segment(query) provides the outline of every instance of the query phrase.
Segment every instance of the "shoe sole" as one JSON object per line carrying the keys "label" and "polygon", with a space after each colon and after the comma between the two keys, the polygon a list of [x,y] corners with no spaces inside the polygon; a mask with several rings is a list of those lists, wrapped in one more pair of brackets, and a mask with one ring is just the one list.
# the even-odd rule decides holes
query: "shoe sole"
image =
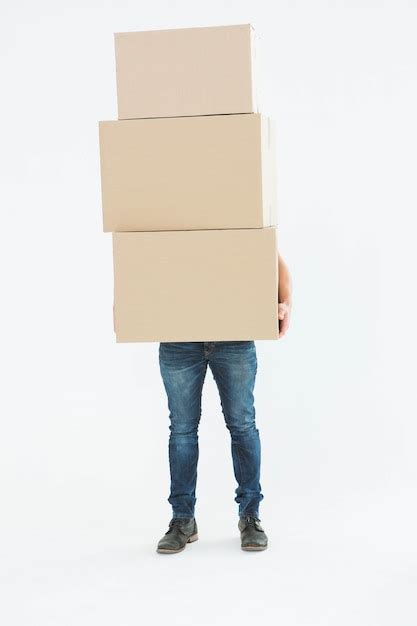
{"label": "shoe sole", "polygon": [[172,553],[177,553],[183,551],[188,543],[190,543],[194,542],[198,540],[198,534],[193,534],[195,535],[190,536],[184,546],[178,549],[158,548],[157,547],[157,552],[160,553],[167,553],[165,554]]}
{"label": "shoe sole", "polygon": [[246,546],[241,546],[242,551],[243,550],[250,551],[261,551],[267,549],[268,546],[267,545],[263,546],[254,546],[248,545]]}

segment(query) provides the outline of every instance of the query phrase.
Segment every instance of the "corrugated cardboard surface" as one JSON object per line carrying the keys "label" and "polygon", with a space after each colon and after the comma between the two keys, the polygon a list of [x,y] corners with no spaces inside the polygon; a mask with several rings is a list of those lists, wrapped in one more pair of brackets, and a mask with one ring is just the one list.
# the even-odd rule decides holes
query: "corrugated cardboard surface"
{"label": "corrugated cardboard surface", "polygon": [[257,228],[276,225],[275,186],[273,162],[275,141],[269,134],[269,126],[261,114],[227,115],[116,121],[104,121],[99,123],[103,216],[103,231],[187,230],[192,229],[242,228]]}
{"label": "corrugated cardboard surface", "polygon": [[123,119],[257,112],[257,104],[254,100],[253,69],[253,47],[254,31],[250,24],[115,33],[116,75],[117,82],[118,118]]}
{"label": "corrugated cardboard surface", "polygon": [[113,232],[114,284],[114,298],[117,342],[202,341],[260,340],[278,338],[278,271],[277,228],[271,227],[262,229],[138,232]]}
{"label": "corrugated cardboard surface", "polygon": [[261,116],[262,132],[262,182],[263,204],[264,213],[263,218],[263,222],[265,226],[270,225],[277,225],[278,216],[277,207],[277,181],[276,168],[277,164],[276,157],[276,126],[274,120],[268,117]]}

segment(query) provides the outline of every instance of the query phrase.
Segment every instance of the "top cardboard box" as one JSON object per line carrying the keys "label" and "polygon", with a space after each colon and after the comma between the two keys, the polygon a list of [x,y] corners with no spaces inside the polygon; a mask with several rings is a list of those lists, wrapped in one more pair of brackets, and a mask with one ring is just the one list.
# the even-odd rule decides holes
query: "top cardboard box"
{"label": "top cardboard box", "polygon": [[135,32],[115,33],[116,77],[117,82],[118,120],[125,119],[243,113],[255,113],[259,111],[256,95],[255,75],[255,32],[250,24],[239,25],[174,29]]}

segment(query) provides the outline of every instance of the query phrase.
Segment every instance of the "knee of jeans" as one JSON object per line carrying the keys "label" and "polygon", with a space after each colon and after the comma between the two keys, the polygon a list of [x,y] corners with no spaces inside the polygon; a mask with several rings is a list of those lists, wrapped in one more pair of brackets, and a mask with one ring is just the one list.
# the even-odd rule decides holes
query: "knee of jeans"
{"label": "knee of jeans", "polygon": [[256,423],[255,415],[253,413],[253,416],[244,420],[240,419],[226,419],[226,425],[232,434],[247,434],[253,432],[258,432],[257,428]]}
{"label": "knee of jeans", "polygon": [[193,420],[184,420],[171,418],[169,429],[172,436],[181,437],[181,436],[185,437],[194,436],[198,433],[199,419]]}

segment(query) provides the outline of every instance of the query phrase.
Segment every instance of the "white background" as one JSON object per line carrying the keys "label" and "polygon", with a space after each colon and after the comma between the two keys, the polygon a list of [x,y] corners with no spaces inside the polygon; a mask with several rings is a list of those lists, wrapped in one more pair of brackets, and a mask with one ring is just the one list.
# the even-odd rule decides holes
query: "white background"
{"label": "white background", "polygon": [[[1,309],[0,543],[1,621],[8,626],[128,626],[141,623],[191,626],[280,623],[286,626],[416,626],[417,612],[412,596],[417,581],[416,446],[416,370],[415,243],[417,140],[417,3],[356,1],[232,2],[48,1],[9,2],[1,5],[0,33],[1,59],[1,229],[0,233]],[[240,549],[229,434],[224,425],[217,390],[209,370],[204,389],[196,515],[201,539],[176,556],[158,555],[155,549],[169,522],[168,411],[158,365],[157,344],[116,344],[113,333],[111,235],[102,233],[97,120],[117,118],[113,32],[242,23],[253,23],[259,38],[261,109],[277,121],[279,242],[294,281],[294,312],[289,332],[281,341],[257,341],[259,370],[255,392],[258,426],[262,440],[262,485],[264,496],[259,515],[271,542],[266,552],[246,553]]]}

